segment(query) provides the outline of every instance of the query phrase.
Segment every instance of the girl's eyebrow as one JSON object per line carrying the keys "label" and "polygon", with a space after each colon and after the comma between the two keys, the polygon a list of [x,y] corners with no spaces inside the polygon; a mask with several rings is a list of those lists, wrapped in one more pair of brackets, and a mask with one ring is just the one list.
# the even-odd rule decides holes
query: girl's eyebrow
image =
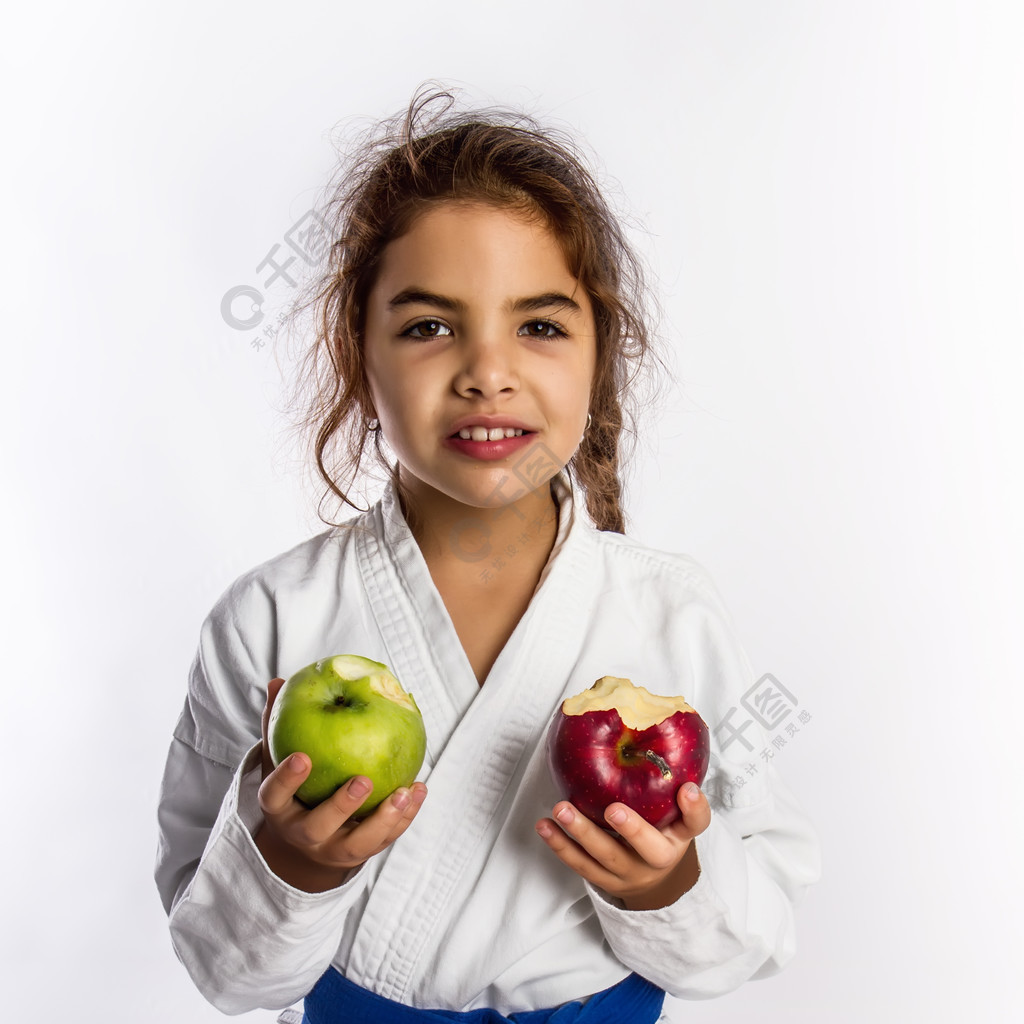
{"label": "girl's eyebrow", "polygon": [[[418,287],[411,287],[398,292],[388,303],[388,310],[393,311],[404,305],[417,304],[433,305],[452,312],[464,313],[467,305],[461,300],[437,294]],[[547,292],[539,295],[520,298],[506,303],[507,312],[534,312],[542,310],[555,309],[578,313],[583,313],[580,305],[570,297],[560,292]]]}

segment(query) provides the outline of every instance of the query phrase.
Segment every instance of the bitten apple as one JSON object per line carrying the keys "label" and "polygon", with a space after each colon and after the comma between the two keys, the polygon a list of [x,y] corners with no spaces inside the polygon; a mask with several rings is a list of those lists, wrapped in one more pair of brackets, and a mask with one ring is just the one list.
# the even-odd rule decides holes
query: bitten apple
{"label": "bitten apple", "polygon": [[304,752],[313,764],[309,775],[295,795],[309,806],[316,806],[356,774],[370,778],[374,789],[352,817],[363,818],[397,788],[412,785],[425,757],[426,739],[422,716],[414,700],[384,664],[354,655],[338,655],[310,664],[290,677],[277,693],[268,724],[269,751],[275,767],[293,752]]}
{"label": "bitten apple", "polygon": [[656,828],[663,828],[681,816],[677,801],[678,789],[689,780],[701,786],[708,768],[710,748],[708,728],[698,713],[681,697],[657,696],[627,679],[605,676],[584,692],[563,701],[548,733],[548,762],[555,781],[566,798],[583,814],[606,829],[605,810],[612,802],[623,802]]}

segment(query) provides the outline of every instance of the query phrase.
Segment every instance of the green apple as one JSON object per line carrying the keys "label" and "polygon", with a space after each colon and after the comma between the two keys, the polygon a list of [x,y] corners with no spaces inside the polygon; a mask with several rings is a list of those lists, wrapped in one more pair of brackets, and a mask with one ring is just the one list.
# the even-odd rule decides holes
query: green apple
{"label": "green apple", "polygon": [[359,774],[372,780],[373,791],[352,817],[362,818],[398,788],[411,785],[424,761],[426,740],[422,716],[414,700],[384,664],[354,655],[339,655],[320,660],[296,672],[282,685],[272,708],[268,726],[269,751],[275,767],[295,751],[309,756],[313,767],[296,796],[311,808],[327,798],[349,779]]}

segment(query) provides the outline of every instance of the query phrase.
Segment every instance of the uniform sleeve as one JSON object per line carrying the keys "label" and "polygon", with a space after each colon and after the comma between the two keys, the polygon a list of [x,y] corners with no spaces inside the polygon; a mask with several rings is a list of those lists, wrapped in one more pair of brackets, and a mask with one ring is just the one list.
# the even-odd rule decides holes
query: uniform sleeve
{"label": "uniform sleeve", "polygon": [[229,591],[204,623],[197,656],[192,668],[187,702],[173,734],[161,788],[156,882],[168,917],[173,948],[203,995],[217,1008],[230,1015],[260,1008],[278,1009],[290,1005],[310,990],[336,954],[346,915],[363,888],[363,872],[357,872],[339,888],[315,895],[294,889],[270,871],[252,839],[262,820],[257,796],[260,779],[259,719],[267,682],[275,675],[268,661],[239,628],[248,609],[255,633],[273,626],[259,604]]}
{"label": "uniform sleeve", "polygon": [[[711,736],[711,766],[702,788],[713,811],[709,827],[694,840],[701,872],[695,885],[670,907],[635,912],[588,883],[588,889],[608,942],[619,961],[680,999],[710,998],[729,992],[750,979],[771,976],[792,959],[796,950],[794,909],[821,873],[819,845],[815,829],[769,758],[760,753],[773,750],[768,731],[747,711],[742,699],[756,682],[746,654],[736,639],[732,620],[711,580],[702,568],[691,562],[685,575],[696,596],[672,610],[663,635],[675,646],[676,663],[686,663],[693,690],[692,702],[706,720]],[[735,728],[743,716],[742,734]]]}
{"label": "uniform sleeve", "polygon": [[714,807],[709,828],[694,840],[701,872],[695,886],[675,903],[659,910],[633,911],[587,883],[604,932],[613,952],[625,965],[680,999],[711,998],[733,990],[749,979],[774,975],[794,956],[796,948],[794,909],[805,891],[820,875],[817,839],[811,825],[780,779],[774,781],[772,797],[764,806],[738,814]]}

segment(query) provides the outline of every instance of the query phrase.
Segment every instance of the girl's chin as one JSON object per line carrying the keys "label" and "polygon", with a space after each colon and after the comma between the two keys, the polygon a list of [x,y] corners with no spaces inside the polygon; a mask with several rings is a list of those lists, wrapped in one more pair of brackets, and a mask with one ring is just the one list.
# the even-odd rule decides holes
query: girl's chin
{"label": "girl's chin", "polygon": [[516,474],[517,467],[486,462],[473,467],[471,473],[462,472],[451,475],[432,474],[419,477],[400,467],[400,481],[404,491],[422,508],[440,509],[446,506],[460,506],[470,511],[487,509],[498,510],[517,503],[534,495],[541,495],[546,501],[550,496],[550,481],[560,468],[555,462],[545,467],[535,467],[529,476]]}

